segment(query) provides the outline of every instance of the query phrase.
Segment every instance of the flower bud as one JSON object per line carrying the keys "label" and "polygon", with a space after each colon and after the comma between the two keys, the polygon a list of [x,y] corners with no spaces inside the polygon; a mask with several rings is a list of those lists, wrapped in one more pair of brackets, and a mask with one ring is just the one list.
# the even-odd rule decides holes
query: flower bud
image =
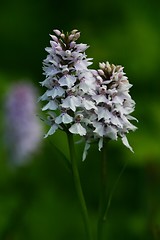
{"label": "flower bud", "polygon": [[52,31],[58,36],[62,35],[61,34],[61,31],[60,31],[56,29]]}

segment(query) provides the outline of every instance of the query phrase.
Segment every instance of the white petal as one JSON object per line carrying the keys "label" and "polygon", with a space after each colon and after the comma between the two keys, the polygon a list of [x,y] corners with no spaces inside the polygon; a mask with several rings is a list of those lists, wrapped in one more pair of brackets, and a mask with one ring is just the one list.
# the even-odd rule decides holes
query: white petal
{"label": "white petal", "polygon": [[130,130],[134,131],[138,128],[135,126],[131,123],[129,121],[126,116],[123,115],[121,118],[123,122],[123,126]]}
{"label": "white petal", "polygon": [[134,117],[130,115],[128,115],[127,118],[129,120],[134,120],[138,122],[138,120]]}
{"label": "white petal", "polygon": [[112,101],[113,103],[123,105],[124,99],[124,97],[120,95],[121,96],[115,96]]}
{"label": "white petal", "polygon": [[112,116],[111,112],[106,108],[104,107],[98,107],[98,110],[96,112],[98,116],[98,121],[102,119],[105,119],[106,124],[108,122],[109,123]]}
{"label": "white petal", "polygon": [[57,124],[53,124],[55,125],[52,125],[48,132],[44,137],[45,138],[46,138],[50,135],[54,134],[57,129],[58,129],[58,125]]}
{"label": "white petal", "polygon": [[111,126],[107,126],[107,127],[105,135],[106,136],[111,139],[113,140],[117,140],[117,131],[118,133],[117,129]]}
{"label": "white petal", "polygon": [[65,113],[62,115],[62,122],[67,124],[72,122],[73,120],[73,116],[72,118],[69,114]]}
{"label": "white petal", "polygon": [[94,102],[89,100],[83,99],[82,102],[83,105],[87,110],[96,109],[98,108],[96,107]]}
{"label": "white petal", "polygon": [[79,134],[81,136],[86,135],[86,129],[83,127],[82,126],[80,123],[76,123],[72,125],[69,129],[70,132],[74,134]]}
{"label": "white petal", "polygon": [[48,104],[45,105],[42,109],[42,111],[44,111],[48,109],[51,110],[56,110],[58,107],[57,103],[55,101],[51,100],[50,100]]}
{"label": "white petal", "polygon": [[91,91],[96,90],[96,82],[95,78],[94,78],[92,73],[89,71],[82,71],[84,72],[80,73],[78,77],[80,81],[79,88],[79,89],[83,90],[84,93],[93,92]]}
{"label": "white petal", "polygon": [[65,75],[59,79],[60,86],[68,86],[66,87],[71,88],[74,84],[76,81],[76,77],[71,75]]}
{"label": "white petal", "polygon": [[93,95],[96,93],[94,93],[96,85],[93,83],[90,84],[85,82],[86,81],[82,81],[81,83],[80,81],[79,88],[79,89],[83,91],[83,93],[90,93],[88,94]]}
{"label": "white petal", "polygon": [[132,148],[129,144],[128,140],[126,136],[123,136],[122,139],[123,144],[133,152],[134,152]]}
{"label": "white petal", "polygon": [[122,82],[120,82],[118,87],[118,91],[121,92],[128,91],[132,86],[132,84],[126,82],[125,84]]}
{"label": "white petal", "polygon": [[43,101],[48,100],[48,96],[46,91],[40,98],[39,96],[38,102],[41,101]]}
{"label": "white petal", "polygon": [[100,102],[107,103],[108,102],[107,98],[103,95],[95,95],[91,97],[93,98],[92,99],[96,101],[97,104],[102,103]]}
{"label": "white petal", "polygon": [[81,105],[81,100],[77,97],[73,96],[69,96],[65,99],[64,99],[62,104],[60,105],[65,108],[68,108],[73,109],[71,110],[75,112],[76,108],[77,107]]}
{"label": "white petal", "polygon": [[97,133],[100,137],[103,137],[105,133],[104,129],[104,125],[102,123],[96,122],[94,123],[93,124],[94,128],[95,126],[95,130],[93,132]]}
{"label": "white petal", "polygon": [[81,44],[76,44],[76,51],[83,52],[88,48],[87,44],[85,44],[79,43]]}
{"label": "white petal", "polygon": [[87,70],[88,63],[86,62],[88,61],[83,60],[79,60],[74,64],[76,65],[74,65],[76,70],[78,71],[81,70],[85,70],[83,69]]}
{"label": "white petal", "polygon": [[62,122],[66,124],[71,123],[73,121],[73,117],[72,117],[66,113],[64,113],[60,114],[55,120],[56,125],[57,124],[61,124]]}
{"label": "white petal", "polygon": [[121,119],[119,117],[115,116],[112,114],[111,121],[112,124],[118,127],[123,128],[123,125]]}
{"label": "white petal", "polygon": [[51,90],[47,90],[47,96],[51,96],[53,99],[58,96],[62,96],[65,92],[63,88],[59,87],[55,87]]}
{"label": "white petal", "polygon": [[[53,77],[54,76],[61,71],[57,70],[54,66],[51,66],[47,67],[49,66],[45,67],[47,66],[43,67],[44,72],[45,70],[45,75],[48,77],[49,76]],[[45,83],[43,82],[42,82],[43,84]],[[51,50],[52,52],[52,49]]]}
{"label": "white petal", "polygon": [[55,123],[57,124],[61,124],[62,122],[62,114],[60,114],[57,118],[56,116]]}

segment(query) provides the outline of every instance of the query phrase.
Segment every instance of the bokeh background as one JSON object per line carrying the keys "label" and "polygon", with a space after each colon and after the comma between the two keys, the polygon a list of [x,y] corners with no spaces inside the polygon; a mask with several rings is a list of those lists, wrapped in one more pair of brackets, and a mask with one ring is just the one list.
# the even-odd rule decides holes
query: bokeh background
{"label": "bokeh background", "polygon": [[[107,218],[105,230],[105,239],[113,240],[117,239],[142,240],[160,239],[160,120],[159,71],[160,49],[159,45],[160,39],[160,2],[152,0],[116,1],[101,0],[97,1],[85,0],[56,1],[52,0],[1,0],[0,7],[0,99],[1,106],[0,111],[0,240],[7,240],[52,240],[74,239],[79,240],[85,239],[84,231],[79,208],[72,181],[72,177],[65,164],[68,151],[66,136],[59,132],[50,138],[41,140],[41,144],[28,163],[18,167],[12,167],[9,161],[3,134],[9,130],[4,127],[4,107],[6,100],[6,96],[12,84],[22,80],[26,80],[34,85],[40,96],[44,91],[38,83],[44,79],[42,72],[42,61],[46,56],[45,47],[49,45],[49,33],[52,34],[52,29],[62,29],[66,32],[76,28],[81,31],[80,42],[86,43],[91,46],[87,51],[87,55],[94,58],[93,68],[98,68],[98,62],[107,60],[112,63],[123,65],[130,81],[133,85],[131,92],[132,97],[136,102],[136,108],[134,115],[139,121],[137,131],[128,135],[129,141],[135,152],[134,154],[124,147],[120,141],[110,143],[108,149],[108,183],[108,193],[112,191],[113,186],[123,167],[127,163],[125,170],[119,180],[112,199]],[[92,147],[85,162],[81,162],[83,145],[76,145],[81,179],[89,211],[94,236],[96,232],[97,213],[99,193],[99,155],[96,146]],[[47,128],[43,125],[45,133]]]}

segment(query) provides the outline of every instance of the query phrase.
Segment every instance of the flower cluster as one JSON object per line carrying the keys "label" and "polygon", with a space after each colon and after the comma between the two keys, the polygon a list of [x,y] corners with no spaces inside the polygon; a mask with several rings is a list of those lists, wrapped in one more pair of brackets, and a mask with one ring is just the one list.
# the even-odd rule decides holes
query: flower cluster
{"label": "flower cluster", "polygon": [[7,95],[6,99],[5,112],[6,120],[5,122],[7,131],[6,132],[6,143],[8,150],[10,153],[10,160],[12,165],[20,165],[27,161],[31,154],[35,152],[38,148],[42,137],[42,128],[39,120],[36,114],[36,97],[35,88],[31,84],[25,83],[21,83],[19,84],[14,84]]}
{"label": "flower cluster", "polygon": [[[86,133],[86,149],[88,150],[90,142],[97,139],[99,143],[99,151],[103,145],[103,138],[111,139],[116,141],[120,136],[124,145],[133,151],[127,140],[126,135],[130,130],[134,131],[137,128],[132,124],[131,124],[129,120],[137,120],[133,117],[130,114],[134,111],[135,103],[129,94],[129,89],[133,86],[129,82],[123,71],[123,67],[119,65],[117,67],[113,64],[109,64],[109,62],[104,63],[99,64],[100,69],[92,71],[95,77],[96,81],[96,90],[91,97],[95,102],[96,109],[88,114],[89,123],[88,126],[88,136]],[[87,153],[84,150],[84,159]]]}
{"label": "flower cluster", "polygon": [[51,35],[52,41],[50,41],[51,47],[46,48],[46,51],[49,53],[47,57],[43,62],[44,66],[43,68],[46,79],[40,83],[48,89],[39,99],[43,101],[47,101],[47,103],[42,109],[43,111],[48,110],[48,123],[51,127],[47,134],[45,136],[51,135],[58,129],[68,130],[74,134],[78,134],[81,136],[86,135],[85,120],[83,114],[84,111],[88,110],[95,109],[95,105],[93,100],[89,97],[96,88],[95,84],[96,80],[91,72],[88,68],[89,65],[91,65],[91,59],[88,59],[84,51],[89,47],[85,44],[77,44],[76,41],[80,37],[80,33],[76,30],[74,30],[69,34],[67,33],[66,35],[58,30],[54,30],[54,35]]}
{"label": "flower cluster", "polygon": [[127,141],[126,134],[131,130],[135,130],[136,128],[129,120],[137,120],[130,115],[134,110],[135,103],[129,94],[129,90],[132,85],[129,82],[123,71],[123,67],[118,65],[110,64],[108,62],[99,64],[100,69],[96,70],[87,69],[92,64],[91,59],[86,57],[85,50],[89,47],[85,44],[79,44],[76,42],[80,36],[80,34],[76,29],[66,34],[58,30],[54,30],[54,35],[51,35],[52,40],[50,41],[51,47],[45,48],[48,53],[47,58],[43,61],[44,66],[43,68],[46,79],[41,84],[47,88],[46,92],[39,99],[48,103],[42,108],[43,111],[48,110],[48,118],[47,123],[51,126],[49,132],[44,136],[52,135],[58,128],[85,137],[86,143],[83,158],[85,159],[87,152],[92,141],[98,141],[99,145],[99,151],[102,147],[104,138],[116,140],[120,137],[124,145],[126,145],[132,152],[132,149]]}

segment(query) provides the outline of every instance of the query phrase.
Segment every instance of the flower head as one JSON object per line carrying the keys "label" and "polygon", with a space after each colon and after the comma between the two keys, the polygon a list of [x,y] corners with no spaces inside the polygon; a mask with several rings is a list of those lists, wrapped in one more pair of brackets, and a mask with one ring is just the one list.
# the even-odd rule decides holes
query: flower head
{"label": "flower head", "polygon": [[130,130],[134,131],[136,128],[129,120],[137,120],[130,115],[134,110],[136,104],[132,99],[129,93],[129,89],[133,86],[129,83],[128,79],[123,71],[123,67],[119,65],[117,66],[113,64],[109,64],[109,62],[104,63],[99,63],[100,69],[96,71],[94,71],[94,75],[96,79],[96,90],[92,96],[92,98],[95,102],[95,107],[98,108],[88,114],[88,118],[91,118],[88,134],[87,144],[93,139],[99,140],[99,151],[103,145],[103,138],[109,139],[116,140],[120,137],[124,145],[128,147],[132,151],[133,151],[127,140],[126,135]]}
{"label": "flower head", "polygon": [[73,30],[69,33],[65,34],[58,30],[53,30],[54,34],[50,35],[52,39],[50,42],[51,46],[45,49],[48,53],[47,57],[43,62],[43,67],[45,78],[45,80],[40,84],[46,88],[46,92],[39,99],[46,102],[46,105],[41,109],[48,112],[48,123],[51,127],[45,137],[54,134],[57,129],[59,129],[83,136],[85,138],[86,142],[85,150],[83,156],[83,160],[86,156],[86,152],[89,148],[90,143],[97,140],[99,149],[100,151],[103,146],[103,139],[109,139],[116,140],[120,137],[124,145],[128,147],[132,152],[132,149],[128,142],[126,135],[130,130],[134,131],[136,128],[129,120],[137,120],[130,115],[134,110],[135,104],[130,95],[128,90],[133,86],[129,83],[128,79],[123,71],[123,66],[111,64],[108,62],[99,64],[99,69],[95,70],[87,69],[92,63],[90,58],[88,58],[84,51],[89,47],[85,44],[80,43],[76,43],[80,36],[79,30]]}
{"label": "flower head", "polygon": [[43,66],[44,74],[46,78],[42,83],[41,81],[42,86],[46,87],[46,92],[39,99],[47,102],[45,106],[41,109],[44,111],[53,111],[55,115],[48,113],[48,122],[51,127],[49,131],[45,136],[52,135],[58,128],[66,131],[66,129],[75,134],[79,134],[81,136],[86,134],[84,119],[77,122],[77,114],[81,111],[82,116],[85,110],[95,108],[94,101],[90,96],[88,100],[89,94],[96,89],[96,81],[92,73],[88,68],[91,64],[91,59],[87,58],[85,51],[88,47],[87,45],[82,43],[78,44],[77,41],[81,34],[76,30],[74,30],[69,33],[65,34],[58,30],[54,30],[54,35],[51,35],[52,40],[50,41],[51,47],[47,47],[46,50],[48,53],[47,58],[43,62]]}

